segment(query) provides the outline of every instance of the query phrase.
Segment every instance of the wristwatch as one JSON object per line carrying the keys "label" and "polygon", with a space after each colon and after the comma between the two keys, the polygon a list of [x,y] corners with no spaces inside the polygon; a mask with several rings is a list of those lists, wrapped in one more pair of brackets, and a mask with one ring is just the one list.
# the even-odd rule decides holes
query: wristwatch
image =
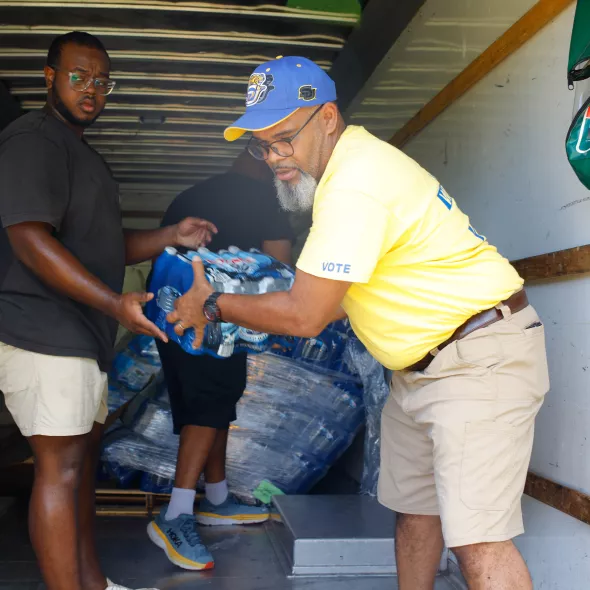
{"label": "wristwatch", "polygon": [[205,317],[209,322],[216,323],[220,323],[222,320],[221,315],[221,311],[217,302],[218,298],[223,294],[219,292],[214,292],[208,297],[203,306],[203,313]]}

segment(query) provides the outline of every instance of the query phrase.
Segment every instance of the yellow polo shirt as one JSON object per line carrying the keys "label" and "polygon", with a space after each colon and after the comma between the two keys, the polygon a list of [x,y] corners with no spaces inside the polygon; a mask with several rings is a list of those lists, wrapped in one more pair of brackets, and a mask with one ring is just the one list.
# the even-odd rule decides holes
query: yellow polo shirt
{"label": "yellow polo shirt", "polygon": [[390,369],[400,370],[413,364],[446,339],[472,315],[494,306],[522,287],[523,281],[508,261],[471,226],[468,218],[435,178],[402,152],[358,126],[349,126],[338,142],[316,191],[311,231],[297,264],[299,269],[314,276],[353,283],[343,301],[343,306],[358,337],[377,360]]}

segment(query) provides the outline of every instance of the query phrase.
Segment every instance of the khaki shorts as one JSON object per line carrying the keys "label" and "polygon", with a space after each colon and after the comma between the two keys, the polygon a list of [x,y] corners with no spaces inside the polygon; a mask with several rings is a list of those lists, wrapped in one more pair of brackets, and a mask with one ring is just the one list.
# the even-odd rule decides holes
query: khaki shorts
{"label": "khaki shorts", "polygon": [[524,532],[521,508],[521,501],[533,444],[534,422],[549,386],[544,330],[534,309],[529,307],[449,345],[440,352],[424,372],[395,372],[392,379],[391,393],[382,415],[382,438],[379,501],[398,513],[441,516],[445,544],[450,548],[485,542],[496,542],[508,540]]}
{"label": "khaki shorts", "polygon": [[108,391],[107,375],[99,370],[97,362],[93,360],[74,357],[61,357],[35,353],[12,347],[0,342],[0,390],[4,392],[6,406],[12,415],[22,434],[26,437],[37,435],[54,436],[72,436],[85,434],[90,432],[95,422],[104,424],[108,413],[107,403]]}

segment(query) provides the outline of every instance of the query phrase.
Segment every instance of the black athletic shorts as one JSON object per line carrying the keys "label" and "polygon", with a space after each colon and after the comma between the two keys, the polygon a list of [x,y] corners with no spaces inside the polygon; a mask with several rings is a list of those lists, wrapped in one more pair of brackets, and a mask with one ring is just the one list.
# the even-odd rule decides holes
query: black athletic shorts
{"label": "black athletic shorts", "polygon": [[247,377],[247,355],[243,353],[236,354],[227,359],[220,359],[207,355],[194,356],[187,353],[176,343],[164,343],[158,340],[157,344],[168,388],[175,434],[179,434],[183,426],[190,425],[209,427],[224,430],[229,428],[230,423],[236,419],[236,404],[244,393]]}

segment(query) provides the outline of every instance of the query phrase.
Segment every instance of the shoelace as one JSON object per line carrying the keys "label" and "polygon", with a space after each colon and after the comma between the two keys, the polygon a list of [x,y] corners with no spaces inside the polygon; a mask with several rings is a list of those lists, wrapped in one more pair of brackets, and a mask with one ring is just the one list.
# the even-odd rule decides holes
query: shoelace
{"label": "shoelace", "polygon": [[180,529],[188,543],[191,547],[195,547],[196,545],[200,544],[201,540],[196,528],[196,522],[194,518],[188,516],[180,527]]}

